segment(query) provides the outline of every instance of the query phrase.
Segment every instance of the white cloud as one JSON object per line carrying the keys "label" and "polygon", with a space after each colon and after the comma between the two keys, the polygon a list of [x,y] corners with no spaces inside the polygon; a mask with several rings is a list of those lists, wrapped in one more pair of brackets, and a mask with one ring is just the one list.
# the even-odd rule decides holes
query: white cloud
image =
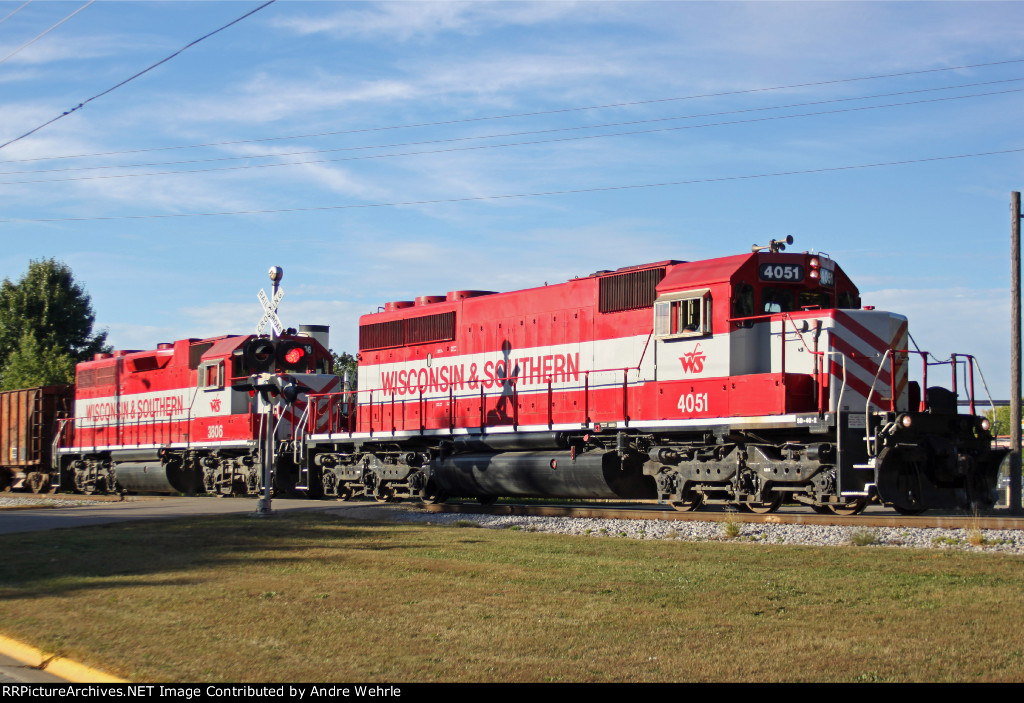
{"label": "white cloud", "polygon": [[[951,287],[938,289],[887,289],[862,292],[862,301],[879,309],[892,311],[907,316],[910,333],[921,350],[930,352],[939,359],[948,359],[951,353],[970,354],[978,358],[983,373],[994,398],[1005,399],[1009,396],[1008,358],[1009,354],[1009,297],[1006,290]],[[929,385],[950,386],[949,369],[933,367],[929,372]],[[984,396],[979,375],[976,388],[979,398]],[[911,371],[916,373],[919,363],[913,359]]]}
{"label": "white cloud", "polygon": [[577,11],[579,3],[554,2],[474,3],[460,2],[386,2],[363,5],[354,10],[347,10],[329,15],[293,15],[276,19],[273,24],[301,35],[324,34],[339,38],[356,37],[385,37],[399,41],[429,37],[444,33],[454,32],[472,34],[507,26],[528,26],[557,20]]}

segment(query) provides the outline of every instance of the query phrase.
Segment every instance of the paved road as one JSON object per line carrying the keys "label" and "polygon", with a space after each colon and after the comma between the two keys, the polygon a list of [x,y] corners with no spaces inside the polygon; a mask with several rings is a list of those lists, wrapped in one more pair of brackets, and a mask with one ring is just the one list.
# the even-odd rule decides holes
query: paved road
{"label": "paved road", "polygon": [[[137,520],[166,519],[193,516],[254,513],[257,501],[250,498],[174,497],[170,498],[147,498],[122,501],[85,501],[73,506],[9,509],[0,509],[0,534],[9,534]],[[273,511],[318,510],[342,510],[346,504],[334,501],[313,501],[302,499],[273,499],[272,504]],[[352,503],[347,505],[354,507],[367,504]]]}
{"label": "paved road", "polygon": [[0,683],[6,684],[41,683],[53,684],[66,683],[64,679],[42,670],[30,667],[0,653]]}

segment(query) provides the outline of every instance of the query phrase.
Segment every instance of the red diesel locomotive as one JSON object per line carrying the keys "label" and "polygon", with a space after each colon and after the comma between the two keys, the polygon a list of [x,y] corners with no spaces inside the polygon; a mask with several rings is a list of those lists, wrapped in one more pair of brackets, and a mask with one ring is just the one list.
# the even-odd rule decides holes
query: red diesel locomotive
{"label": "red diesel locomotive", "polygon": [[[775,241],[748,254],[695,262],[667,261],[597,273],[562,283],[513,292],[459,291],[386,304],[383,311],[360,318],[358,389],[312,395],[299,441],[304,482],[312,492],[344,498],[369,494],[382,501],[405,497],[437,502],[448,496],[473,496],[486,503],[500,496],[657,500],[687,511],[704,504],[728,504],[756,512],[774,511],[783,501],[804,503],[824,512],[854,514],[874,499],[908,514],[928,508],[991,507],[1001,453],[993,450],[987,420],[974,414],[972,379],[970,389],[971,415],[957,413],[956,368],[966,365],[974,376],[974,357],[956,354],[945,364],[953,379],[953,390],[927,386],[937,373],[925,353],[910,349],[906,317],[861,306],[859,290],[827,254],[785,253],[785,243]],[[922,382],[908,380],[912,364]]]}
{"label": "red diesel locomotive", "polygon": [[187,339],[159,345],[156,350],[103,353],[77,367],[73,418],[61,421],[55,440],[53,484],[85,493],[108,492],[259,493],[268,434],[274,435],[277,457],[274,489],[290,492],[301,474],[293,459],[293,437],[305,407],[305,394],[312,390],[328,392],[338,388],[339,379],[330,372],[330,354],[314,337],[287,335],[277,341],[255,336],[228,336],[206,339]]}

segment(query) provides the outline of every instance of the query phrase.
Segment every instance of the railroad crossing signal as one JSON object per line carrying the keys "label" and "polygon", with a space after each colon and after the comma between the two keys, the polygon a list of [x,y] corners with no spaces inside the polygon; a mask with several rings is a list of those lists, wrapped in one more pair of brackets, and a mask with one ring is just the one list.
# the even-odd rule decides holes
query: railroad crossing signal
{"label": "railroad crossing signal", "polygon": [[256,333],[261,334],[265,328],[268,321],[270,322],[275,332],[279,335],[283,334],[284,328],[276,312],[278,305],[284,294],[283,289],[278,288],[274,294],[272,299],[268,299],[264,291],[261,288],[257,297],[264,310],[264,314],[256,326]]}

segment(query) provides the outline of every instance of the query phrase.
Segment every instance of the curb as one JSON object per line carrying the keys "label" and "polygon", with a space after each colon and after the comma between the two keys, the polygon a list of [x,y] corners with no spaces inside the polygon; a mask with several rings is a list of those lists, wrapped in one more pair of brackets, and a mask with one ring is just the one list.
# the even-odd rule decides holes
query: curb
{"label": "curb", "polygon": [[97,670],[67,658],[47,654],[43,651],[4,636],[0,634],[0,653],[12,658],[33,668],[44,670],[68,681],[74,683],[128,683],[128,681]]}

